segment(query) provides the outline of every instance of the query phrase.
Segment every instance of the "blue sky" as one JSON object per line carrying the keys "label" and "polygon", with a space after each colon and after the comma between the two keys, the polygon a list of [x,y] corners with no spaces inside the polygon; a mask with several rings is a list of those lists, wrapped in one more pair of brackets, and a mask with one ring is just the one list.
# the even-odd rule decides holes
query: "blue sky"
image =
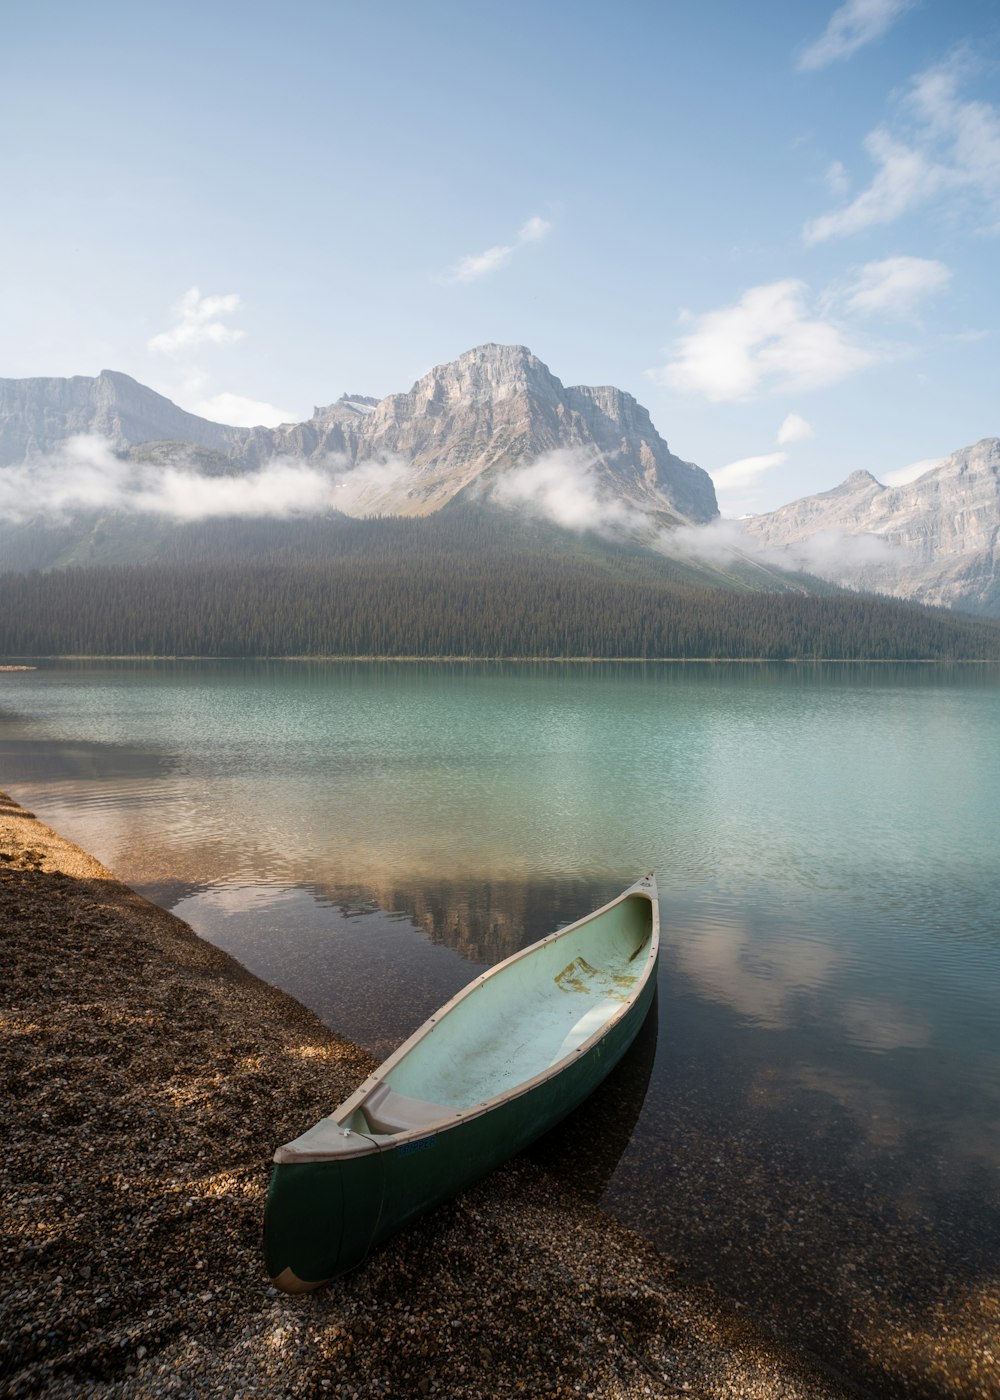
{"label": "blue sky", "polygon": [[526,343],[566,383],[615,383],[645,403],[674,451],[713,473],[725,513],[761,510],[833,485],[860,467],[885,480],[1000,430],[1000,11],[995,0],[883,0],[592,4],[411,0],[407,3],[74,3],[39,0],[5,10],[0,70],[4,165],[0,227],[0,376],[16,377],[126,371],[192,410],[230,423],[300,418],[346,391],[385,395],[482,341]]}

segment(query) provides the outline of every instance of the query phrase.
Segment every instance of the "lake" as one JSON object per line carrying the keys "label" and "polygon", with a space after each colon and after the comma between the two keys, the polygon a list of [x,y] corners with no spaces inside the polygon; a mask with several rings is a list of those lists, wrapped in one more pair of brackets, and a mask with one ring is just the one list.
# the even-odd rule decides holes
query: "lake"
{"label": "lake", "polygon": [[[664,936],[657,1013],[612,1081],[532,1153],[589,1198],[841,1369],[911,1393],[996,1394],[1000,1184],[1000,669],[976,666],[83,662],[0,675],[0,786],[254,971],[303,1000],[333,1028],[382,1056],[482,968],[585,912],[652,868],[659,878]],[[940,1379],[942,1336],[961,1383]]]}

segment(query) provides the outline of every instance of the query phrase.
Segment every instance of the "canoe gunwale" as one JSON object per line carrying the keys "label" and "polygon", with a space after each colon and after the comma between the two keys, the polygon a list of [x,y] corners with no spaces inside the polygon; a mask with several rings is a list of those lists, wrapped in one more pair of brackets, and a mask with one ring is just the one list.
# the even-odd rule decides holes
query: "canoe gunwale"
{"label": "canoe gunwale", "polygon": [[[485,1115],[529,1093],[564,1072],[570,1064],[589,1054],[615,1027],[633,1011],[657,965],[660,933],[658,898],[655,876],[651,872],[601,907],[509,956],[469,982],[424,1022],[327,1118],[341,1123],[363,1106],[366,1099],[384,1081],[387,1074],[421,1041],[432,1033],[438,1022],[486,982],[519,961],[589,925],[632,897],[647,898],[651,907],[651,927],[645,964],[629,994],[586,1040],[536,1074],[521,1081],[477,1104],[459,1110],[442,1104],[442,1118],[393,1133],[351,1132],[356,1139],[349,1156],[356,1158],[400,1147],[429,1137]],[[329,1150],[297,1150],[287,1144],[275,1150],[274,1161],[279,1164],[334,1161],[341,1155]]]}

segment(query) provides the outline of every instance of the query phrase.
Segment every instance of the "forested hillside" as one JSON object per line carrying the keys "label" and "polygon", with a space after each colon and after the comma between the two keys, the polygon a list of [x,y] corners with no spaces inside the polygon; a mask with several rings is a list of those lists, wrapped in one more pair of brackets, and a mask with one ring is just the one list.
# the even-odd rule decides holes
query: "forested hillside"
{"label": "forested hillside", "polygon": [[863,595],[812,596],[803,594],[722,590],[663,576],[634,557],[547,555],[541,552],[428,550],[418,554],[385,549],[375,553],[350,553],[311,562],[282,560],[78,569],[0,576],[0,654],[8,656],[77,655],[309,656],[624,657],[935,659],[1000,659],[1000,628],[996,624]]}

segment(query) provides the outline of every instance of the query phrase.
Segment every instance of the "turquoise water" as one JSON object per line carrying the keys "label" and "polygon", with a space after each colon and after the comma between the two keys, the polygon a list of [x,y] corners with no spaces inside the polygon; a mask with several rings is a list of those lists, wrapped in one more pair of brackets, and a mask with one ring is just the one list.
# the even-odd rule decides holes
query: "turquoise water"
{"label": "turquoise water", "polygon": [[656,1025],[600,1101],[539,1153],[668,1250],[784,1324],[812,1317],[812,1343],[827,1354],[855,1350],[859,1297],[905,1318],[951,1289],[983,1289],[1000,1245],[1000,673],[980,667],[636,666],[82,663],[0,675],[0,786],[251,967],[311,1005],[334,1027],[383,1055],[477,971],[656,869],[666,938]]}

